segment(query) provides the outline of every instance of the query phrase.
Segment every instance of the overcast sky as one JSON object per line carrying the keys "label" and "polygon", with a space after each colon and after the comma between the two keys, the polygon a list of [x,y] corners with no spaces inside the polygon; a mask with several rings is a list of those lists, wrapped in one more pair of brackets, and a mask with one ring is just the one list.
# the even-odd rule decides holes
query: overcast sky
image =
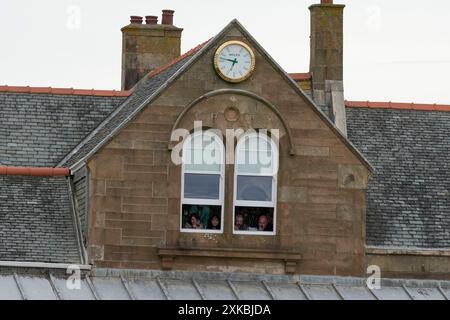
{"label": "overcast sky", "polygon": [[[307,72],[309,65],[309,5],[320,0],[243,0],[239,1],[195,0],[39,0],[0,0],[0,27],[1,39],[0,64],[0,84],[107,89],[120,89],[121,49],[121,27],[128,24],[130,15],[161,15],[161,9],[176,9],[174,21],[177,26],[184,28],[182,46],[184,52],[215,35],[233,19],[237,18],[287,72]],[[446,0],[334,0],[346,4],[344,27],[345,46],[344,65],[346,98],[350,100],[395,101],[450,104],[450,1]]]}

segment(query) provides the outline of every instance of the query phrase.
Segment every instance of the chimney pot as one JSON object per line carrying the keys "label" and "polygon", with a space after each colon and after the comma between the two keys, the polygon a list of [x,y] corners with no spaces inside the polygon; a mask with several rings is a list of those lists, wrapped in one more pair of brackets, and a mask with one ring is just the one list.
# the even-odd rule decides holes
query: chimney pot
{"label": "chimney pot", "polygon": [[146,24],[151,25],[156,25],[158,22],[158,17],[156,16],[148,16],[144,17],[146,18]]}
{"label": "chimney pot", "polygon": [[174,12],[176,11],[170,10],[163,10],[162,13],[162,24],[165,25],[173,25],[173,20]]}
{"label": "chimney pot", "polygon": [[130,18],[130,22],[133,24],[142,24],[143,20],[143,17],[139,16],[131,16]]}
{"label": "chimney pot", "polygon": [[333,4],[333,0],[321,0],[321,4]]}

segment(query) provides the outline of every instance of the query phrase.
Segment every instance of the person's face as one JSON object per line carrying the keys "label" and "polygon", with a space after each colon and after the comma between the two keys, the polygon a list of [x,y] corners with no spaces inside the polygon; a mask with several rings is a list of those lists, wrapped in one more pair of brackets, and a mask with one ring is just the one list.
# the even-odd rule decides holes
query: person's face
{"label": "person's face", "polygon": [[258,225],[258,230],[260,231],[264,231],[266,228],[268,224],[268,220],[266,216],[262,216],[259,218]]}
{"label": "person's face", "polygon": [[242,226],[243,224],[243,216],[239,215],[237,217],[236,215],[235,225],[238,226]]}
{"label": "person's face", "polygon": [[215,216],[214,216],[211,221],[212,225],[215,227],[217,227],[219,224],[219,219]]}
{"label": "person's face", "polygon": [[196,217],[192,216],[194,217],[191,217],[191,225],[194,227],[198,226],[197,225],[197,221]]}

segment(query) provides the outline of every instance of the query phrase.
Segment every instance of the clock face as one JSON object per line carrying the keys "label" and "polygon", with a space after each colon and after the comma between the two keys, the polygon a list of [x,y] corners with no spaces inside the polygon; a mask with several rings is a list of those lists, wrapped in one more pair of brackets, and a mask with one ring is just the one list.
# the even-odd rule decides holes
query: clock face
{"label": "clock face", "polygon": [[217,72],[221,78],[229,82],[237,83],[246,80],[252,73],[255,67],[255,57],[251,48],[243,42],[237,41],[229,41],[219,47],[215,55],[214,64]]}

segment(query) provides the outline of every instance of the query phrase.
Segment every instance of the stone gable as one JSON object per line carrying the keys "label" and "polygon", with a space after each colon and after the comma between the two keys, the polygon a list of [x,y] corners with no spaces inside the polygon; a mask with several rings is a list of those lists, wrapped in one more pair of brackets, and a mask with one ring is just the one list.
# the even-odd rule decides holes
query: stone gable
{"label": "stone gable", "polygon": [[[369,171],[365,165],[314,107],[308,98],[300,94],[258,47],[235,27],[200,57],[168,88],[133,119],[106,145],[100,149],[87,163],[90,171],[89,246],[90,258],[100,267],[145,268],[219,271],[228,270],[280,274],[287,273],[361,275],[363,270],[364,244],[365,196]],[[194,121],[203,121],[204,126],[224,131],[231,128],[279,129],[281,134],[280,145],[280,170],[278,174],[277,231],[275,236],[233,235],[233,165],[226,165],[225,183],[224,234],[180,233],[181,168],[170,161],[170,138],[172,129],[181,128],[192,130]],[[212,65],[212,58],[217,46],[228,40],[240,40],[249,44],[256,53],[256,68],[252,77],[240,84],[230,84],[218,78]],[[230,107],[237,111],[238,117],[229,122],[226,114]]]}

